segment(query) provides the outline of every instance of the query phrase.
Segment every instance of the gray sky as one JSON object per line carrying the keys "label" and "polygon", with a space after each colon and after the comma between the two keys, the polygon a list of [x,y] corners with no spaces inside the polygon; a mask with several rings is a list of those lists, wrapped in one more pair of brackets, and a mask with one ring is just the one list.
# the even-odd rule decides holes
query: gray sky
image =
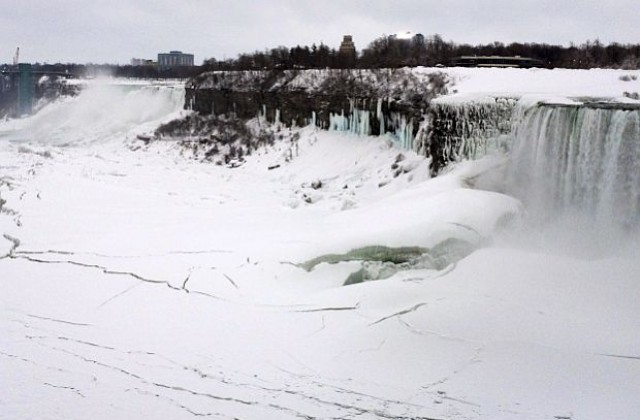
{"label": "gray sky", "polygon": [[405,31],[420,32],[427,36],[438,32],[444,39],[460,43],[515,42],[580,43],[598,38],[603,42],[640,43],[639,0],[263,0],[0,0],[0,63],[10,63],[17,46],[21,47],[21,62],[129,63],[131,57],[156,59],[157,53],[176,49],[195,54],[196,65],[209,56],[219,59],[236,57],[238,53],[255,51],[282,45],[289,47],[322,42],[337,49],[343,34],[352,34],[359,51],[380,35]]}

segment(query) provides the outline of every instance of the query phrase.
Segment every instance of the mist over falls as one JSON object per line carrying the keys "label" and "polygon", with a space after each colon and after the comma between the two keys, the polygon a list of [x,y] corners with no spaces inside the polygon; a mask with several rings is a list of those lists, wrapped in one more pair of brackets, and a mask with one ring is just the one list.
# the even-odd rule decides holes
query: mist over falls
{"label": "mist over falls", "polygon": [[8,140],[33,142],[51,146],[89,145],[111,141],[121,141],[129,132],[153,129],[157,124],[173,114],[178,113],[184,107],[184,88],[176,82],[162,85],[115,83],[96,81],[85,85],[78,96],[62,98],[45,106],[41,111],[25,119],[11,121],[13,128]]}

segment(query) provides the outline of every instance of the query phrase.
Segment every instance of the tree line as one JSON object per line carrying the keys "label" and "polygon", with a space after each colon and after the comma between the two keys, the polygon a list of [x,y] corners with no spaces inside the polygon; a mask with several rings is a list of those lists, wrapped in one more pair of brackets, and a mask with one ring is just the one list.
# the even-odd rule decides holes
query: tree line
{"label": "tree line", "polygon": [[544,67],[581,69],[596,68],[614,68],[635,69],[640,68],[640,44],[627,44],[613,43],[605,45],[598,40],[566,46],[541,43],[514,43],[506,44],[499,42],[478,45],[460,44],[445,40],[438,34],[427,37],[415,37],[411,39],[400,39],[384,35],[373,41],[356,56],[350,56],[324,44],[289,48],[282,46],[262,51],[241,54],[235,59],[218,60],[211,58],[204,61],[202,70],[249,70],[282,69],[347,68],[391,68],[407,66],[422,66],[451,65],[458,56],[517,56],[533,58],[542,62]]}
{"label": "tree line", "polygon": [[499,42],[478,45],[460,44],[444,40],[439,34],[427,37],[418,36],[411,39],[400,39],[384,35],[374,40],[357,55],[345,54],[324,44],[289,48],[282,46],[252,53],[244,53],[232,58],[218,61],[214,58],[206,59],[201,66],[184,66],[163,68],[153,65],[78,64],[68,63],[45,64],[37,63],[33,65],[34,71],[68,73],[76,77],[93,77],[104,75],[119,77],[158,79],[172,78],[190,78],[205,71],[218,70],[248,70],[350,68],[394,68],[408,66],[423,66],[452,65],[455,58],[463,56],[520,56],[540,60],[547,68],[570,68],[574,69],[607,68],[640,69],[640,44],[628,44],[612,43],[605,45],[598,40],[566,46],[541,43],[514,43],[506,44]]}

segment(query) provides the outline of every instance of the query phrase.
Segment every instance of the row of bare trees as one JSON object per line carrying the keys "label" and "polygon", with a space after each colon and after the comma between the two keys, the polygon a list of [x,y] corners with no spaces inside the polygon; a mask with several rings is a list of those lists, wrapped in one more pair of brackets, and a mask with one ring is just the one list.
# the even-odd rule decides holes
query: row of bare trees
{"label": "row of bare trees", "polygon": [[351,57],[323,44],[310,46],[279,47],[263,51],[241,54],[237,58],[219,61],[214,58],[205,60],[202,70],[247,70],[313,68],[389,68],[407,66],[419,66],[450,65],[456,57],[473,55],[482,56],[521,56],[540,60],[545,67],[576,68],[618,68],[633,69],[640,68],[640,44],[627,44],[613,43],[605,45],[598,40],[567,46],[539,43],[514,43],[506,44],[499,42],[478,45],[460,44],[445,40],[438,34],[424,38],[400,39],[383,35],[369,44],[357,57]]}
{"label": "row of bare trees", "polygon": [[281,46],[264,51],[265,52],[258,51],[251,53],[240,54],[236,59],[229,59],[222,61],[217,61],[214,57],[204,61],[203,67],[209,70],[256,70],[280,68],[285,69],[308,68],[346,68],[353,67],[355,63],[355,58],[340,54],[334,49],[330,48],[322,42],[319,46],[314,43],[310,48],[309,46],[289,48]]}

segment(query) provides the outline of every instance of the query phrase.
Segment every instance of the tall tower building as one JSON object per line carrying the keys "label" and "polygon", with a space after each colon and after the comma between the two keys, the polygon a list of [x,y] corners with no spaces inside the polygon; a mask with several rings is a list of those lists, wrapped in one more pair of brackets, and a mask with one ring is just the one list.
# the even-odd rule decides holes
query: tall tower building
{"label": "tall tower building", "polygon": [[344,35],[344,37],[339,48],[339,54],[355,58],[356,56],[356,48],[351,35]]}

